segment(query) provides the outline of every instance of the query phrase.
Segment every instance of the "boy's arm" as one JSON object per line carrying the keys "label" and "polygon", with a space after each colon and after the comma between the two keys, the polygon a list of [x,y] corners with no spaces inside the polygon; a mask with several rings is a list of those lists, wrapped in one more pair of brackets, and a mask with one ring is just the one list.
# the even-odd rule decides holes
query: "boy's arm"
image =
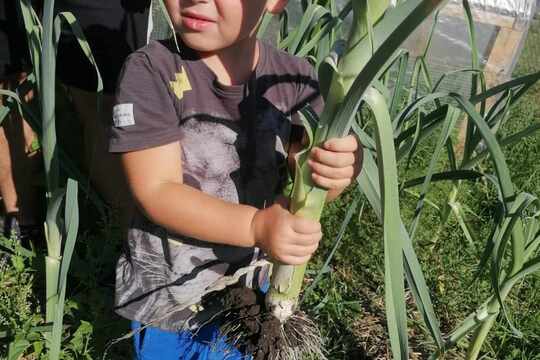
{"label": "boy's arm", "polygon": [[292,215],[278,204],[262,210],[250,206],[228,203],[182,183],[181,147],[177,141],[169,144],[137,151],[123,153],[121,157],[126,176],[135,200],[149,219],[173,232],[208,242],[245,247],[258,246],[274,258],[285,263],[298,264],[306,262],[315,250],[322,235],[319,223]]}
{"label": "boy's arm", "polygon": [[157,224],[161,224],[174,232],[199,239],[205,239],[210,242],[246,247],[255,246],[254,232],[251,225],[257,209],[249,206],[235,205],[216,198],[183,184],[182,177],[182,167],[179,159],[181,155],[181,148],[178,142],[161,146],[122,154],[122,161],[131,190],[137,203],[147,216]]}

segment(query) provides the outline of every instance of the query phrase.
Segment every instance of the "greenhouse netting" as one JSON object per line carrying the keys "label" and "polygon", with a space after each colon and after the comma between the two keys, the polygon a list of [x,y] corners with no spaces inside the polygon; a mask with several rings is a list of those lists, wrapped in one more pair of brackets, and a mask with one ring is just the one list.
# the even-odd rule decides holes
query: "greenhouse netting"
{"label": "greenhouse netting", "polygon": [[[537,0],[469,0],[474,21],[479,65],[485,73],[488,85],[494,85],[509,79],[520,56],[522,47],[537,10]],[[432,78],[436,80],[443,74],[472,67],[472,52],[467,18],[461,0],[451,0],[440,12],[434,32],[432,42],[426,59]],[[413,57],[422,56],[434,21],[433,16],[418,29],[404,45],[411,53]],[[444,90],[466,93],[470,92],[470,74],[462,72],[449,77],[443,84]]]}

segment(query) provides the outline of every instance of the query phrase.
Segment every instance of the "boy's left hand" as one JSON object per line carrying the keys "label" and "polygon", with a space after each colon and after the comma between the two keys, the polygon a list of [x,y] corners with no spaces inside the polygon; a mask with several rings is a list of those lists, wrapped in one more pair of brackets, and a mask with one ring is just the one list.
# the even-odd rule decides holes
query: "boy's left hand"
{"label": "boy's left hand", "polygon": [[315,184],[321,187],[329,190],[328,200],[331,200],[338,196],[342,191],[354,181],[359,174],[362,166],[363,154],[362,149],[356,136],[350,135],[342,138],[336,138],[330,139],[323,143],[321,147],[314,147],[311,151],[310,157],[308,163],[312,170],[312,178]]}

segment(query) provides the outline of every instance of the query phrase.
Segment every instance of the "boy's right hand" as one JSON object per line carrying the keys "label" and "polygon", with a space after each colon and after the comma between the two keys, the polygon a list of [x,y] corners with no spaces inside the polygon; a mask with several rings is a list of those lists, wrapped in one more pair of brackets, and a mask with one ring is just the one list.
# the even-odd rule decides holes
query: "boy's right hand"
{"label": "boy's right hand", "polygon": [[319,222],[291,214],[283,205],[275,204],[270,207],[263,209],[257,211],[253,219],[252,226],[254,233],[256,246],[259,247],[275,260],[290,265],[300,265],[306,263],[310,258],[317,248],[322,235],[321,226]]}

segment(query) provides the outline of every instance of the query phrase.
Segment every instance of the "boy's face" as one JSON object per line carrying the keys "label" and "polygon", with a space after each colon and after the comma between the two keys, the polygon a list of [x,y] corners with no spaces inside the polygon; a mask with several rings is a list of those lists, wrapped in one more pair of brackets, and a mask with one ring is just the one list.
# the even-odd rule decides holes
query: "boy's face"
{"label": "boy's face", "polygon": [[180,34],[184,43],[195,50],[202,52],[214,52],[230,46],[253,35],[261,17],[265,10],[275,13],[280,12],[288,0],[164,0],[174,27]]}

